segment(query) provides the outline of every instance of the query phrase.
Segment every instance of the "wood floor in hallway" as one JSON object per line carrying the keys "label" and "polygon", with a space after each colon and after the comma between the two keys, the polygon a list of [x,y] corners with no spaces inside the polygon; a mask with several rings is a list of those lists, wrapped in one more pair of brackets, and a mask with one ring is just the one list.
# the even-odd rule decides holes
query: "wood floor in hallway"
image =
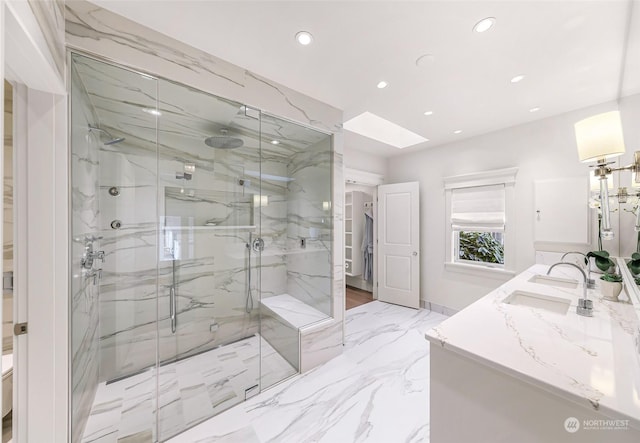
{"label": "wood floor in hallway", "polygon": [[373,301],[373,293],[369,292],[359,289],[353,287],[347,286],[346,289],[346,309],[348,310],[362,305]]}

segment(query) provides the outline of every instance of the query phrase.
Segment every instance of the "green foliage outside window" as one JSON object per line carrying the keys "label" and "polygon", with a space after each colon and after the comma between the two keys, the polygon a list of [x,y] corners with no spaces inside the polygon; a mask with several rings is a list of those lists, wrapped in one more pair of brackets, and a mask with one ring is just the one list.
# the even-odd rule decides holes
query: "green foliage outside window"
{"label": "green foliage outside window", "polygon": [[459,234],[459,259],[464,260],[474,261],[487,263],[504,264],[504,244],[496,238],[497,234],[486,232],[465,232],[461,231]]}

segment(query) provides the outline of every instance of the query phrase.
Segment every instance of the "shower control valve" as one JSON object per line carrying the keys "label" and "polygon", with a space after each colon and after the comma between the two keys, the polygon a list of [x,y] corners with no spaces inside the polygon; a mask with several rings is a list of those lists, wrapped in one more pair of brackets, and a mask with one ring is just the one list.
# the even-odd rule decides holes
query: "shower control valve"
{"label": "shower control valve", "polygon": [[102,269],[100,268],[96,270],[94,270],[91,274],[91,275],[93,278],[93,285],[97,285],[98,279],[99,281],[102,277]]}
{"label": "shower control valve", "polygon": [[103,251],[97,251],[93,253],[93,256],[94,260],[101,260],[102,263],[104,263],[105,259],[105,252]]}
{"label": "shower control valve", "polygon": [[264,248],[265,244],[263,239],[261,238],[254,238],[252,242],[252,249],[256,252],[260,252],[264,251]]}
{"label": "shower control valve", "polygon": [[100,260],[103,264],[105,260],[105,252],[103,251],[95,251],[89,250],[91,251],[86,251],[85,257],[86,255],[85,261],[92,264],[96,260]]}
{"label": "shower control valve", "polygon": [[85,247],[85,251],[82,258],[81,258],[80,262],[82,269],[87,270],[93,270],[93,265],[95,260],[101,260],[104,264],[105,258],[105,251],[93,251],[93,243],[87,243]]}

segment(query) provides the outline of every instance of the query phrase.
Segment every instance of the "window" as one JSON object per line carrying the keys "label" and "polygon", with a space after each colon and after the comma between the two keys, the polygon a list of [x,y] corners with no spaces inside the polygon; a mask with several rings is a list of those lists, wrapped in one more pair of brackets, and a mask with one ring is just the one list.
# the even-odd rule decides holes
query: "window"
{"label": "window", "polygon": [[512,275],[514,268],[514,246],[515,230],[513,224],[508,224],[508,220],[513,220],[515,177],[518,169],[499,170],[446,178],[445,183],[446,209],[446,268],[450,270],[476,272],[493,272]]}
{"label": "window", "polygon": [[494,267],[504,267],[505,194],[504,183],[499,185],[479,186],[453,189],[451,199],[451,224],[453,252],[452,256],[453,261],[471,264],[482,264]]}

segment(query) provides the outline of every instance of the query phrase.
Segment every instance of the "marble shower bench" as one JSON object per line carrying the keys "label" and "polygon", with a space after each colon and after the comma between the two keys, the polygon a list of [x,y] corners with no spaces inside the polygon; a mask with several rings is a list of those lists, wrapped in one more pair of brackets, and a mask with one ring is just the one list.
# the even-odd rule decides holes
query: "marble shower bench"
{"label": "marble shower bench", "polygon": [[[261,320],[261,335],[275,349],[294,367],[303,373],[329,359],[322,355],[328,353],[333,354],[337,345],[334,340],[324,344],[317,342],[317,333],[328,328],[335,328],[339,323],[326,314],[288,294],[282,294],[263,299],[260,306]],[[301,346],[302,343],[313,343],[313,346]],[[336,334],[328,334],[335,337]]]}

